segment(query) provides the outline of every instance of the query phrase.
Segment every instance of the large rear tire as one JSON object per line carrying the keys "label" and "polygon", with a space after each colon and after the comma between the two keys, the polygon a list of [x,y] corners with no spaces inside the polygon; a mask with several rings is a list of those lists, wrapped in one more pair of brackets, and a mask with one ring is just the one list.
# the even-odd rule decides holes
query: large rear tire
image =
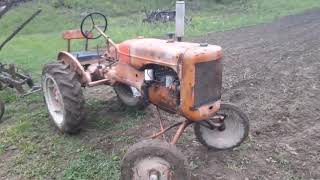
{"label": "large rear tire", "polygon": [[4,102],[0,100],[0,123],[3,116],[5,110],[5,106]]}
{"label": "large rear tire", "polygon": [[135,144],[131,147],[130,147],[123,160],[121,166],[121,175],[120,180],[127,180],[132,179],[147,180],[151,179],[160,180],[189,180],[190,178],[185,159],[183,155],[176,147],[177,146],[158,140],[147,140]]}
{"label": "large rear tire", "polygon": [[84,99],[78,75],[74,71],[70,70],[69,66],[61,63],[62,62],[56,62],[45,65],[42,75],[42,85],[44,96],[45,102],[47,106],[49,113],[50,117],[61,132],[73,134],[80,130],[80,123],[84,120],[85,116],[84,109]]}
{"label": "large rear tire", "polygon": [[235,106],[231,104],[221,104],[220,109],[217,113],[226,115],[224,121],[224,128],[222,129],[218,128],[210,129],[200,123],[197,123],[194,125],[194,129],[196,137],[201,144],[207,147],[212,150],[225,150],[234,148],[238,146],[248,137],[249,129],[249,122],[248,118],[245,113]]}

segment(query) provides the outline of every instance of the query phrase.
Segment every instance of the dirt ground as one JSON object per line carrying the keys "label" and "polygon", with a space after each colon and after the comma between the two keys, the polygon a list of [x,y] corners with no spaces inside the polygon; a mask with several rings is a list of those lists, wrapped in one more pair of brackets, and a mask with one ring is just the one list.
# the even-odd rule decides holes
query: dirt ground
{"label": "dirt ground", "polygon": [[[196,142],[193,133],[193,128],[189,128],[184,137],[178,145],[186,156],[194,175],[194,179],[208,180],[219,179],[275,179],[320,179],[320,10],[313,10],[300,15],[288,16],[271,23],[224,32],[210,34],[206,36],[193,39],[193,41],[202,42],[207,40],[211,44],[221,45],[225,51],[224,65],[223,100],[234,103],[247,113],[250,119],[251,128],[249,139],[237,149],[230,151],[211,152]],[[151,113],[153,107],[148,107],[147,114],[140,126],[132,127],[128,132],[112,132],[113,135],[121,135],[134,137],[133,143],[153,133],[157,124],[156,118]],[[85,133],[98,148],[106,149],[113,148],[120,149],[124,145],[112,144],[101,135],[91,129]],[[117,118],[123,118],[120,114],[101,108],[98,113],[107,114]],[[103,92],[109,94],[113,92],[98,89],[90,91],[90,94],[99,95]],[[111,97],[107,104],[117,107],[115,98]],[[164,115],[170,121],[178,121],[180,117]]]}
{"label": "dirt ground", "polygon": [[[221,45],[225,49],[224,70],[224,93],[223,100],[235,103],[247,113],[250,119],[251,129],[250,139],[238,150],[227,152],[208,152],[199,146],[195,145],[188,149],[186,154],[193,154],[191,158],[200,158],[205,164],[195,171],[204,179],[320,179],[320,10],[314,10],[303,14],[286,17],[274,22],[227,32],[210,34],[207,39],[209,43]],[[207,38],[199,38],[198,42]]]}

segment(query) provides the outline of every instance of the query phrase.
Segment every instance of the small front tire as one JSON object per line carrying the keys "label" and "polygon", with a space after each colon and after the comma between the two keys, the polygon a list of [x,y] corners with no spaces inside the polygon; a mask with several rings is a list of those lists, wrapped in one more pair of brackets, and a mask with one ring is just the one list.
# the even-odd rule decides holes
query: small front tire
{"label": "small front tire", "polygon": [[114,89],[116,93],[118,98],[121,102],[127,106],[136,108],[140,110],[142,110],[146,108],[148,104],[146,103],[138,90],[137,90],[133,87],[131,87],[125,84],[119,83],[114,86]]}
{"label": "small front tire", "polygon": [[224,120],[224,128],[222,129],[217,128],[211,129],[205,126],[200,123],[196,123],[194,126],[194,130],[196,137],[201,144],[213,150],[225,150],[234,148],[238,146],[248,137],[249,129],[249,122],[248,118],[244,112],[243,112],[237,107],[231,104],[221,104],[220,109],[217,113],[220,114],[225,114],[226,116]]}
{"label": "small front tire", "polygon": [[130,147],[123,160],[121,166],[121,175],[120,180],[139,179],[143,180],[147,179],[172,180],[170,179],[179,180],[188,180],[189,176],[186,164],[186,160],[180,151],[175,147],[177,146],[158,140],[147,140],[135,144],[131,147]]}

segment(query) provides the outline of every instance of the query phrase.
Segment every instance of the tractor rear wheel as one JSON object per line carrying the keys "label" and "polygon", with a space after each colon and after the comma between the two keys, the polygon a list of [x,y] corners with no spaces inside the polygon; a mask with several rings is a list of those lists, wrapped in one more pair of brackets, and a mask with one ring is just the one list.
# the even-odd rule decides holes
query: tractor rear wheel
{"label": "tractor rear wheel", "polygon": [[47,106],[49,113],[50,117],[61,132],[70,133],[75,133],[79,131],[81,123],[85,117],[84,108],[84,98],[82,92],[81,86],[78,75],[74,71],[70,70],[69,66],[58,62],[45,65],[42,75],[42,85],[44,96],[45,102]]}
{"label": "tractor rear wheel", "polygon": [[135,144],[131,147],[130,147],[123,160],[121,166],[121,175],[120,180],[136,179],[143,180],[172,180],[170,179],[179,180],[189,180],[189,174],[187,168],[185,159],[181,152],[175,147],[177,146],[158,140],[147,140]]}
{"label": "tractor rear wheel", "polygon": [[2,118],[5,110],[5,106],[4,101],[3,103],[0,99],[0,122]]}
{"label": "tractor rear wheel", "polygon": [[[221,104],[220,109],[216,114],[221,114],[225,115],[225,120],[224,118],[223,126],[212,129],[200,123],[196,123],[194,126],[194,129],[196,137],[201,144],[207,147],[212,150],[223,150],[230,149],[234,148],[238,146],[247,138],[249,131],[249,122],[248,118],[245,113],[235,106],[231,104]],[[211,120],[206,120],[209,121]]]}

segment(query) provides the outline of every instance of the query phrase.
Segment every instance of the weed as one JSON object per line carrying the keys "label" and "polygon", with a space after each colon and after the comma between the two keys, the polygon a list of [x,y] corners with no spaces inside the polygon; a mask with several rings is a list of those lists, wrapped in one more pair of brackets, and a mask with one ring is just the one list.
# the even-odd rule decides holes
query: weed
{"label": "weed", "polygon": [[5,144],[0,144],[0,156],[5,152],[6,148]]}
{"label": "weed", "polygon": [[291,169],[291,165],[289,161],[287,159],[285,154],[281,153],[277,154],[276,154],[272,156],[273,161],[274,160],[277,167],[286,171],[290,171]]}

